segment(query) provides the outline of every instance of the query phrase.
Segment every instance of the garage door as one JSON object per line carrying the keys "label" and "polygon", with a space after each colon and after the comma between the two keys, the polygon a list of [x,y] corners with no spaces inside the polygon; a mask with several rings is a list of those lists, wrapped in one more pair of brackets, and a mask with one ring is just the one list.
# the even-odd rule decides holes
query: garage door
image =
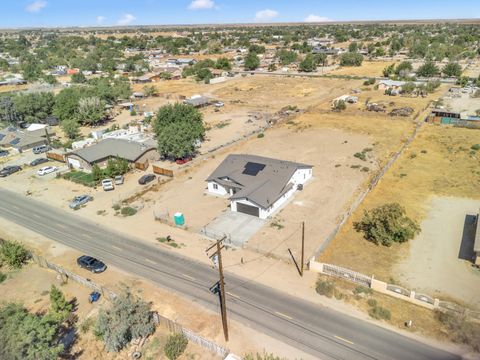
{"label": "garage door", "polygon": [[237,203],[237,212],[239,212],[254,216],[259,217],[259,208],[257,207],[241,203]]}

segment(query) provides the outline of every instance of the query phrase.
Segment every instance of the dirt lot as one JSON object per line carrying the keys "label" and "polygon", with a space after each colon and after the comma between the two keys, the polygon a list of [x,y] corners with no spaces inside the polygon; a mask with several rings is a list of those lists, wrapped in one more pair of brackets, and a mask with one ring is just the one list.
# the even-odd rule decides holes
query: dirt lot
{"label": "dirt lot", "polygon": [[[374,274],[378,278],[386,280],[398,279],[398,275],[393,270],[396,264],[409,256],[409,248],[414,243],[403,245],[395,245],[389,248],[374,245],[364,240],[361,235],[353,230],[353,223],[361,218],[364,209],[369,209],[390,202],[397,202],[406,208],[408,215],[420,222],[425,219],[428,213],[431,196],[435,195],[460,197],[470,199],[480,199],[478,188],[480,177],[478,170],[479,162],[478,154],[470,149],[472,145],[478,143],[478,131],[459,128],[445,127],[427,124],[423,127],[415,140],[384,177],[376,188],[371,192],[340,232],[331,245],[321,257],[323,261],[345,266],[367,274]],[[467,302],[471,300],[470,296],[464,299],[458,298]],[[435,259],[436,263],[444,259]],[[405,274],[403,278],[409,276]]]}
{"label": "dirt lot", "polygon": [[451,197],[433,197],[428,205],[428,215],[421,224],[422,232],[411,242],[408,256],[395,266],[394,272],[397,273],[400,281],[407,284],[416,290],[423,291],[441,298],[445,293],[461,299],[470,306],[480,306],[480,270],[472,268],[473,245],[475,217],[480,206],[480,201]]}
{"label": "dirt lot", "polygon": [[383,69],[388,66],[397,62],[395,61],[363,61],[362,65],[358,67],[340,67],[328,73],[331,75],[343,75],[373,77],[378,77],[383,76]]}

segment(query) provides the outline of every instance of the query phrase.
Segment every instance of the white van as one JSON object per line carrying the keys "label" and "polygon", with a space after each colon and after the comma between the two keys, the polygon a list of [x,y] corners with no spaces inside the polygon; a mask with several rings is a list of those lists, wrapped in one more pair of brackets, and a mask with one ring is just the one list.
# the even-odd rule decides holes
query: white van
{"label": "white van", "polygon": [[49,150],[49,146],[45,145],[40,145],[42,146],[38,146],[33,148],[33,152],[34,154],[38,154],[46,152]]}

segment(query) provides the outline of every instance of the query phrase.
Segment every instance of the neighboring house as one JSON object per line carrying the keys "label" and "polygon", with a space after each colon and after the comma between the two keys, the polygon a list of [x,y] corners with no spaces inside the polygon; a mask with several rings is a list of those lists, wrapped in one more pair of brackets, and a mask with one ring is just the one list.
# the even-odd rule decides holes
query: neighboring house
{"label": "neighboring house", "polygon": [[0,147],[7,148],[12,148],[19,152],[25,151],[37,146],[46,145],[48,142],[46,131],[48,131],[49,136],[52,137],[56,135],[52,130],[47,127],[42,129],[35,129],[31,131],[21,131],[12,127],[10,127],[0,131]]}
{"label": "neighboring house", "polygon": [[254,155],[234,154],[227,157],[207,179],[209,192],[216,195],[225,196],[230,196],[230,203],[231,211],[239,212],[265,219],[277,210],[298,190],[303,189],[303,185],[312,177],[312,166],[299,163],[268,158]]}
{"label": "neighboring house", "polygon": [[97,144],[71,152],[66,157],[67,163],[70,167],[87,171],[91,171],[95,164],[101,167],[105,167],[109,159],[118,157],[127,160],[130,164],[141,163],[148,161],[159,160],[159,154],[154,144],[143,142],[137,142],[120,139],[105,139]]}
{"label": "neighboring house", "polygon": [[402,88],[402,87],[407,83],[403,81],[385,80],[381,80],[378,84],[378,89],[383,91],[389,89],[395,90],[399,90],[399,92]]}
{"label": "neighboring house", "polygon": [[480,211],[478,215],[477,213],[476,222],[476,231],[474,243],[474,261],[475,265],[476,265],[480,266]]}

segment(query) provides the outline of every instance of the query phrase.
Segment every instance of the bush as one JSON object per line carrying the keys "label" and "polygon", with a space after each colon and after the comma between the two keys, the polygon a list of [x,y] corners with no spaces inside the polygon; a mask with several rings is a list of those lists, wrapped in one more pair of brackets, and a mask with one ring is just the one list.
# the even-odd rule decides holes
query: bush
{"label": "bush", "polygon": [[263,138],[265,136],[264,133],[259,133],[257,136],[257,138]]}
{"label": "bush", "polygon": [[390,320],[391,318],[391,312],[387,309],[384,308],[380,306],[373,306],[368,312],[369,314],[372,318],[382,320],[380,319],[386,320]]}
{"label": "bush", "polygon": [[468,321],[463,315],[448,312],[446,313],[437,310],[435,313],[437,319],[447,330],[449,336],[454,342],[461,343],[469,345],[476,351],[480,351],[480,325],[476,323]]}
{"label": "bush", "polygon": [[363,57],[361,54],[354,52],[346,52],[340,56],[340,65],[343,66],[361,66],[363,61]]}
{"label": "bush", "polygon": [[64,321],[68,316],[73,309],[73,303],[67,302],[64,295],[56,286],[52,285],[50,292],[50,301],[51,303],[50,308],[53,315],[60,323]]}
{"label": "bush", "polygon": [[1,283],[6,280],[7,276],[7,275],[1,272],[0,273],[0,283]]}
{"label": "bush", "polygon": [[82,334],[86,334],[91,329],[95,322],[95,321],[92,317],[85,319],[80,325],[79,329]]}
{"label": "bush", "polygon": [[335,288],[335,286],[333,282],[331,282],[319,279],[316,284],[316,291],[318,294],[323,295],[329,298],[332,298],[334,294]]}
{"label": "bush", "polygon": [[9,268],[14,269],[20,269],[27,261],[30,257],[28,250],[20,243],[15,241],[4,241],[0,247],[0,264],[6,264]]}
{"label": "bush", "polygon": [[97,185],[99,181],[94,179],[93,173],[87,173],[82,171],[78,171],[72,170],[72,171],[63,175],[63,178],[82,185],[89,187],[93,187]]}
{"label": "bush", "polygon": [[370,288],[363,286],[360,285],[356,287],[353,292],[355,295],[363,293],[370,294],[374,293],[372,292],[374,291]]}
{"label": "bush", "polygon": [[358,152],[354,154],[354,158],[355,157],[363,161],[366,161],[366,156],[365,152]]}
{"label": "bush", "polygon": [[336,111],[341,111],[346,109],[346,104],[344,100],[338,100],[334,102],[333,106],[333,110]]}
{"label": "bush", "polygon": [[480,144],[475,144],[471,146],[471,149],[476,151],[479,150],[480,150]]}
{"label": "bush", "polygon": [[377,301],[374,299],[368,299],[367,302],[368,305],[372,307],[376,307],[377,305]]}
{"label": "bush", "polygon": [[420,232],[420,228],[416,222],[406,216],[405,209],[397,203],[391,203],[376,208],[370,211],[365,211],[361,221],[354,223],[354,227],[358,232],[363,232],[366,239],[376,244],[381,244],[385,246],[390,246],[395,242],[402,243],[414,238],[415,235]]}
{"label": "bush", "polygon": [[151,305],[136,297],[127,291],[117,297],[109,309],[101,309],[95,327],[95,335],[104,340],[107,351],[113,351],[118,352],[130,343],[134,339],[151,335],[155,329],[152,316]]}
{"label": "bush", "polygon": [[123,207],[121,210],[121,214],[124,216],[132,216],[136,214],[137,212],[138,211],[134,208],[130,207]]}
{"label": "bush", "polygon": [[164,350],[166,355],[169,360],[176,360],[179,356],[183,354],[188,344],[188,341],[184,334],[175,334],[169,336],[165,345]]}
{"label": "bush", "polygon": [[366,80],[365,80],[363,84],[365,86],[367,86],[375,84],[375,80],[376,82],[375,78],[370,78]]}
{"label": "bush", "polygon": [[281,358],[273,354],[269,354],[265,353],[261,354],[257,353],[256,354],[248,353],[250,354],[245,354],[243,358],[245,360],[288,360],[285,358]]}

